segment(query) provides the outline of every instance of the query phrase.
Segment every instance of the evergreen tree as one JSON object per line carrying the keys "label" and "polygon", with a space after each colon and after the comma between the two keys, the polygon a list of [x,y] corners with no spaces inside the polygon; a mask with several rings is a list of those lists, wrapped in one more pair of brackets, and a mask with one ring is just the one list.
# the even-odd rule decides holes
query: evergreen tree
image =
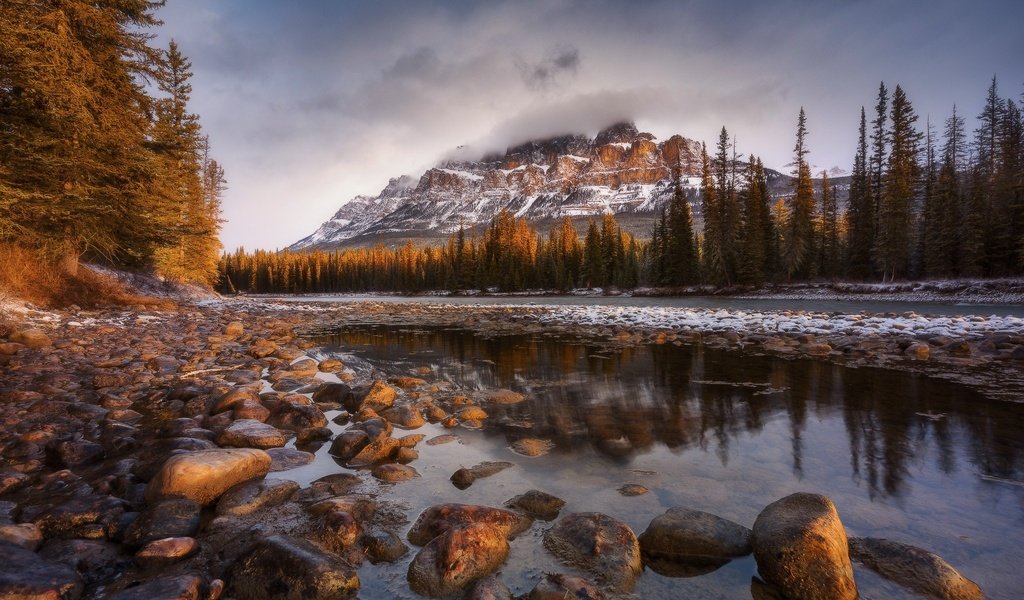
{"label": "evergreen tree", "polygon": [[857,150],[851,176],[848,205],[849,223],[849,254],[847,272],[853,277],[861,279],[869,277],[873,274],[872,255],[874,245],[875,223],[875,206],[871,184],[871,175],[868,164],[865,109],[861,108]]}
{"label": "evergreen tree", "polygon": [[665,256],[662,260],[665,267],[666,283],[675,286],[690,285],[698,279],[698,264],[694,244],[692,217],[688,198],[682,187],[680,171],[677,167],[673,174],[673,194],[668,213],[668,223],[664,248]]}
{"label": "evergreen tree", "polygon": [[919,171],[918,157],[921,134],[914,127],[917,116],[901,87],[897,85],[892,98],[891,127],[888,137],[890,151],[886,166],[883,195],[879,213],[880,227],[876,247],[876,255],[879,261],[884,280],[893,280],[898,276],[905,276],[909,271],[914,202],[917,194]]}
{"label": "evergreen tree", "polygon": [[814,225],[813,221],[815,201],[810,169],[806,157],[809,152],[806,146],[806,117],[802,107],[798,119],[796,144],[794,150],[794,194],[791,205],[783,260],[787,277],[800,279],[812,276],[814,264]]}
{"label": "evergreen tree", "polygon": [[770,243],[766,236],[771,225],[768,210],[769,200],[765,173],[760,159],[752,159],[754,165],[748,170],[746,190],[742,196],[743,200],[741,236],[741,250],[739,266],[739,277],[742,282],[755,285],[763,283],[766,277],[770,247]]}
{"label": "evergreen tree", "polygon": [[722,233],[721,206],[706,146],[702,145],[702,181],[701,185],[703,226],[702,261],[705,278],[714,283],[724,283],[727,278],[727,270],[725,250],[722,246],[722,241],[724,237]]}
{"label": "evergreen tree", "polygon": [[823,171],[821,181],[821,213],[819,221],[821,229],[820,257],[819,275],[828,278],[835,278],[839,276],[841,249],[839,215],[836,189],[830,182],[827,172]]}
{"label": "evergreen tree", "polygon": [[[873,228],[873,233],[871,237],[873,254],[877,248],[881,224],[882,197],[884,186],[884,172],[887,148],[887,118],[888,94],[884,82],[880,83],[875,110],[875,118],[871,121],[872,127],[871,141],[872,151],[869,163],[869,180],[871,193],[872,213],[874,217]],[[878,272],[880,263],[875,256],[873,272]]]}

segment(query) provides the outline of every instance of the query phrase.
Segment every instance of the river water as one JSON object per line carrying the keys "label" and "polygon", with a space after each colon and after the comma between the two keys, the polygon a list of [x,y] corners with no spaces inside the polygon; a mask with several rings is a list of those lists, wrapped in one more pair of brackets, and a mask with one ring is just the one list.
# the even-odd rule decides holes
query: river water
{"label": "river water", "polygon": [[[909,373],[744,355],[697,346],[654,345],[614,349],[577,340],[525,335],[482,338],[464,330],[355,326],[321,338],[310,354],[317,358],[336,357],[357,372],[407,375],[426,367],[444,390],[435,396],[507,387],[527,395],[522,405],[486,408],[490,415],[482,430],[455,429],[462,442],[433,446],[419,444],[420,458],[412,463],[421,477],[398,484],[368,483],[369,490],[400,504],[411,522],[426,507],[446,501],[497,506],[533,487],[566,500],[563,512],[600,511],[626,522],[639,534],[652,519],[675,505],[707,511],[750,527],[763,506],[798,490],[831,496],[850,535],[890,538],[934,551],[980,585],[989,598],[1020,598],[1024,575],[1024,412],[1019,404],[987,400],[969,388]],[[692,578],[646,568],[634,592],[636,598],[748,598],[756,564],[749,556]],[[512,542],[511,556],[499,574],[517,595],[528,591],[544,572],[574,572],[544,550],[540,539],[550,523],[539,522]],[[393,566],[363,566],[361,598],[414,597],[404,580],[411,554]],[[510,461],[515,466],[460,491],[448,479],[454,471],[483,461]],[[914,597],[862,567],[854,567],[863,598]],[[304,483],[342,469],[324,449],[313,464],[281,475]],[[515,454],[510,443],[525,436],[553,441],[552,453],[533,458]],[[651,491],[629,498],[617,490],[624,484],[641,484]],[[430,423],[416,431],[429,437],[450,431]]]}

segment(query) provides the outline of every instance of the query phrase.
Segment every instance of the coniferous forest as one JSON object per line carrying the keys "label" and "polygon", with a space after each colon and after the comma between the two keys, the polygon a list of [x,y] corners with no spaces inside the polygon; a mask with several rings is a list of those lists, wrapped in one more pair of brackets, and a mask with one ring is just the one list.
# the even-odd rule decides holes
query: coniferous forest
{"label": "coniferous forest", "polygon": [[[1001,96],[994,77],[972,135],[955,105],[942,128],[920,119],[904,89],[880,84],[874,106],[861,110],[847,204],[840,208],[837,191],[825,173],[815,182],[808,160],[808,118],[802,108],[797,118],[792,167],[792,194],[774,199],[770,194],[764,165],[758,157],[743,158],[724,126],[714,149],[702,151],[702,180],[699,190],[684,190],[675,173],[673,198],[660,214],[648,240],[640,241],[621,229],[611,214],[589,222],[585,232],[577,231],[569,218],[560,223],[544,238],[526,222],[504,212],[477,237],[461,228],[442,246],[299,252],[237,251],[220,257],[220,289],[225,292],[294,293],[495,289],[506,292],[533,289],[568,290],[577,287],[679,287],[700,284],[725,286],[788,282],[844,280],[887,281],[922,278],[999,277],[1024,273],[1024,124],[1020,100]],[[692,205],[699,204],[704,228],[696,230]]]}
{"label": "coniferous forest", "polygon": [[226,183],[224,170],[213,157],[197,116],[189,111],[191,63],[173,41],[165,48],[154,46],[152,30],[161,24],[154,14],[163,3],[149,0],[77,0],[32,2],[15,0],[0,3],[0,243],[38,253],[46,263],[73,275],[81,258],[120,267],[152,269],[168,279],[214,284],[219,253],[220,202]]}

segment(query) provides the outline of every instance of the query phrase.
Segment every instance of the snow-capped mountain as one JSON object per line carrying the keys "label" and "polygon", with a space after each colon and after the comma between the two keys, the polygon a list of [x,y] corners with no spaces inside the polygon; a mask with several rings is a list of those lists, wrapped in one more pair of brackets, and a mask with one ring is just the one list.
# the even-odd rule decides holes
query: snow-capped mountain
{"label": "snow-capped mountain", "polygon": [[[426,171],[418,180],[408,176],[392,179],[377,197],[357,196],[342,206],[332,218],[321,225],[316,232],[290,246],[291,250],[402,243],[406,240],[427,241],[443,239],[461,226],[469,228],[487,223],[504,208],[542,228],[566,216],[581,219],[612,212],[623,226],[643,238],[648,236],[659,209],[667,204],[672,194],[672,169],[679,168],[684,187],[693,188],[700,186],[701,144],[677,134],[660,143],[649,133],[639,132],[632,123],[622,122],[605,129],[592,139],[582,135],[567,135],[540,141],[531,141],[509,149],[502,155],[489,155],[478,161],[448,161]],[[784,184],[789,178],[772,170],[768,173],[770,184]],[[699,203],[693,203],[695,219],[700,222]]]}

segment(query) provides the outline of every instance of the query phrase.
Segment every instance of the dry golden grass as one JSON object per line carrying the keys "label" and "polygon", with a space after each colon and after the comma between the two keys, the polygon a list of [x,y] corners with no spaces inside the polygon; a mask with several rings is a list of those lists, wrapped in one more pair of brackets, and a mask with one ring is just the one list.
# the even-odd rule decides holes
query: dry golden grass
{"label": "dry golden grass", "polygon": [[14,244],[2,244],[0,248],[0,299],[6,297],[23,301],[45,308],[61,308],[74,305],[84,308],[131,307],[168,310],[176,306],[171,300],[138,295],[131,292],[126,286],[114,279],[98,274],[83,266],[74,277],[63,273],[52,263],[43,259],[32,250]]}

